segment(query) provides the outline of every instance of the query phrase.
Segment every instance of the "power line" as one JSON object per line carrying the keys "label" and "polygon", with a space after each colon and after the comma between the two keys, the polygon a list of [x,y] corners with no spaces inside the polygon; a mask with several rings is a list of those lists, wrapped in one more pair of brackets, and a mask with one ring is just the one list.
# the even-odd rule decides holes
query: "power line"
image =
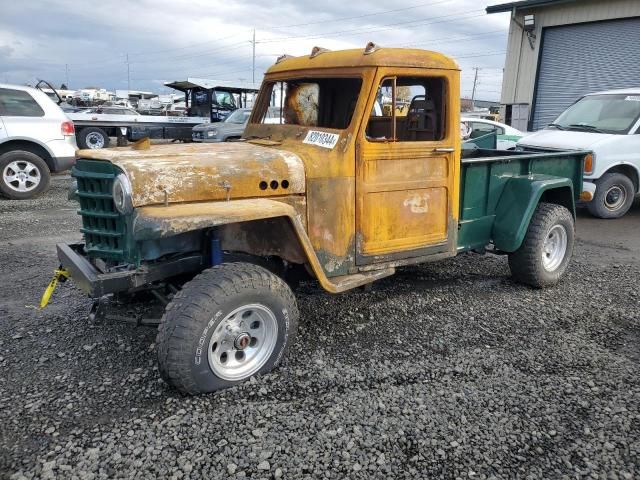
{"label": "power line", "polygon": [[451,37],[442,39],[438,39],[432,42],[426,39],[424,42],[409,44],[402,45],[402,48],[405,48],[417,46],[424,46],[441,44],[443,43],[464,42],[488,36],[497,36],[498,33],[503,34],[507,33],[506,31],[501,29],[502,30],[495,30],[490,32],[462,37],[456,37],[458,38]]}
{"label": "power line", "polygon": [[[258,43],[269,43],[278,42],[291,39],[312,39],[323,38],[329,35],[352,34],[357,34],[370,33],[380,31],[389,30],[401,25],[406,26],[410,24],[416,24],[412,26],[418,26],[429,25],[439,23],[445,23],[457,20],[455,19],[421,23],[427,20],[455,17],[460,17],[463,19],[473,18],[486,15],[483,10],[476,10],[474,11],[460,12],[453,14],[427,18],[419,20],[415,20],[403,22],[398,22],[389,24],[385,24],[380,27],[363,29],[352,29],[328,32],[320,34],[303,35],[272,38],[258,41]],[[477,12],[482,12],[481,14],[466,16],[466,15]]]}
{"label": "power line", "polygon": [[[395,9],[360,15],[348,17],[340,17],[337,19],[332,18],[330,21],[333,23],[338,22],[375,16],[385,15],[391,13],[410,10],[423,7],[436,5],[451,2],[451,0],[442,0],[434,2],[421,4],[409,7]],[[268,29],[277,30],[285,28],[293,27],[306,26],[320,24],[324,24],[328,21],[324,20],[325,21],[319,21],[295,24],[268,27]]]}

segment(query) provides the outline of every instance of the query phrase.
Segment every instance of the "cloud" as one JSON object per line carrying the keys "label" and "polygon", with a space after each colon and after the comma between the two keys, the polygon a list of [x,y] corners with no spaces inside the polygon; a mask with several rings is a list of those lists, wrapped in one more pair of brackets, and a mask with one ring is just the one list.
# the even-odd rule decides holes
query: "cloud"
{"label": "cloud", "polygon": [[192,76],[229,80],[252,80],[252,34],[256,28],[256,80],[260,81],[264,70],[282,53],[297,55],[307,54],[315,44],[334,49],[363,47],[369,39],[384,46],[412,46],[440,51],[456,58],[463,69],[462,92],[469,95],[472,87],[474,66],[480,67],[477,97],[498,99],[507,38],[508,15],[485,15],[484,5],[472,0],[402,0],[376,5],[364,0],[289,1],[265,2],[254,0],[192,0],[187,3],[173,0],[110,1],[97,4],[68,0],[31,0],[3,4],[0,20],[0,80],[19,83],[45,78],[57,84],[68,81],[76,89],[95,83],[107,89],[126,88],[129,79],[132,88],[159,91],[163,82]]}

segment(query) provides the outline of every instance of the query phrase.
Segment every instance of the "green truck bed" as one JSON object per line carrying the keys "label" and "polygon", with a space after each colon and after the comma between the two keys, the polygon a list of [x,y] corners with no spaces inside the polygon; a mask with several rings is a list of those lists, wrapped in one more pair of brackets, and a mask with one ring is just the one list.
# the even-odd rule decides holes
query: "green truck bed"
{"label": "green truck bed", "polygon": [[583,167],[584,157],[589,152],[579,151],[540,153],[492,150],[474,148],[463,150],[461,170],[461,185],[458,242],[458,251],[482,249],[491,242],[499,251],[514,252],[521,244],[534,211],[540,201],[548,201],[566,206],[575,215],[574,205],[582,190]]}

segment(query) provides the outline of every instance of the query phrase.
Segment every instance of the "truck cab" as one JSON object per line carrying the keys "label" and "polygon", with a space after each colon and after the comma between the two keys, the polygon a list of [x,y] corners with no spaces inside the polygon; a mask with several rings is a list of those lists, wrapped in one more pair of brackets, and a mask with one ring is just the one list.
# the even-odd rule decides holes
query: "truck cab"
{"label": "truck cab", "polygon": [[[81,151],[75,169],[85,242],[57,247],[61,266],[58,275],[68,277],[91,297],[151,290],[168,304],[158,332],[159,371],[166,382],[187,393],[204,393],[224,388],[276,367],[294,335],[299,312],[289,283],[291,273],[305,271],[329,293],[340,293],[391,275],[401,266],[439,260],[470,251],[506,254],[515,280],[536,287],[552,286],[559,281],[568,266],[573,250],[575,203],[582,190],[582,166],[587,152],[554,152],[533,154],[468,148],[462,153],[459,131],[459,69],[455,61],[439,53],[408,49],[385,49],[370,43],[367,48],[333,52],[315,47],[309,56],[281,58],[267,73],[241,141],[231,143],[147,146],[140,144],[127,149]],[[269,112],[279,108],[276,124]]]}

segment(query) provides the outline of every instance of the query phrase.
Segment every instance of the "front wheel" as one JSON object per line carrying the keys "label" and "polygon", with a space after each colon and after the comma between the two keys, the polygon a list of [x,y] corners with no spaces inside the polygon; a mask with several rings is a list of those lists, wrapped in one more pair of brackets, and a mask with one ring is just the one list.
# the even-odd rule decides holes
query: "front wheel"
{"label": "front wheel", "polygon": [[600,178],[597,182],[597,187],[595,196],[587,205],[589,212],[598,218],[609,219],[619,218],[626,214],[633,204],[635,191],[634,185],[631,179],[624,174],[616,173],[607,173]]}
{"label": "front wheel", "polygon": [[574,242],[574,219],[568,209],[559,205],[541,202],[537,207],[532,217],[526,234],[522,244],[519,249],[509,255],[509,264],[512,275],[516,281],[540,288],[555,285],[566,270],[572,255]]}
{"label": "front wheel", "polygon": [[294,296],[285,282],[264,268],[249,263],[226,263],[206,270],[185,285],[168,305],[157,334],[159,372],[166,382],[184,393],[195,394],[211,392],[232,386],[255,375],[268,372],[278,364],[292,340],[297,327],[298,312]]}

